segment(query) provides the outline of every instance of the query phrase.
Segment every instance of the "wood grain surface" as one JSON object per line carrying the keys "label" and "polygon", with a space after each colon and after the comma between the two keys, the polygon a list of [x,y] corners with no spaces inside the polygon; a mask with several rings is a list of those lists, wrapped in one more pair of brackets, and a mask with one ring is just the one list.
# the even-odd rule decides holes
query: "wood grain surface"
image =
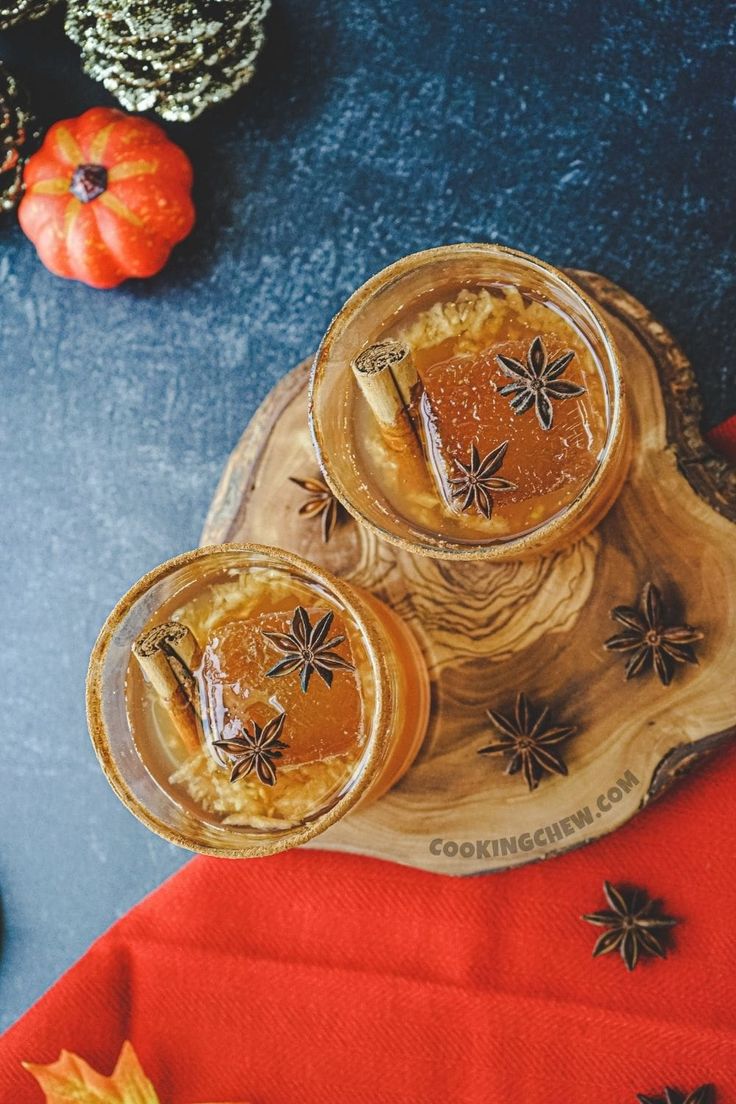
{"label": "wood grain surface", "polygon": [[[410,624],[422,646],[432,680],[432,715],[424,747],[404,780],[374,806],[358,810],[320,837],[317,846],[366,854],[448,874],[491,872],[559,853],[613,830],[670,787],[674,779],[736,736],[736,635],[731,630],[736,610],[736,475],[705,446],[699,431],[700,405],[689,363],[663,327],[631,296],[599,275],[571,273],[602,305],[619,348],[634,420],[635,454],[628,481],[613,511],[593,534],[554,555],[519,563],[448,563],[417,557],[382,542],[345,516],[328,544],[322,542],[319,522],[297,514],[306,495],[287,478],[318,476],[306,418],[307,361],[288,373],[268,396],[245,431],[224,472],[203,531],[202,544],[247,539],[288,548],[365,587],[389,604]],[[603,650],[603,641],[615,631],[611,606],[635,603],[647,579],[659,585],[674,620],[685,619],[705,632],[698,666],[679,665],[671,686],[663,687],[651,672],[625,683],[621,657]],[[511,711],[517,690],[524,690],[536,704],[550,704],[558,722],[577,726],[565,748],[568,776],[546,776],[530,794],[521,775],[506,776],[503,758],[479,756],[477,750],[494,739],[485,710]]]}

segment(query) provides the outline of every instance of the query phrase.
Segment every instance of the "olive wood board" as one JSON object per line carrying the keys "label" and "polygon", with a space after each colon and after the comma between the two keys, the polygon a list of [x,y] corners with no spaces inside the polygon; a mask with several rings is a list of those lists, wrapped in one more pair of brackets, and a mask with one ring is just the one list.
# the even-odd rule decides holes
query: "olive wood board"
{"label": "olive wood board", "polygon": [[[318,838],[312,846],[364,854],[446,874],[493,872],[554,855],[597,838],[619,827],[693,765],[736,737],[736,527],[736,473],[710,451],[700,435],[700,401],[690,364],[669,334],[634,297],[599,275],[574,270],[571,274],[603,308],[619,349],[633,420],[635,457],[617,504],[596,531],[564,550],[525,562],[448,562],[415,556],[383,541],[345,514],[327,544],[322,541],[320,520],[298,515],[307,494],[288,479],[319,476],[307,422],[308,360],[296,367],[275,386],[251,420],[222,475],[202,534],[202,544],[249,541],[285,547],[372,591],[408,622],[421,644],[431,678],[432,708],[427,737],[415,762],[403,779],[374,805],[357,809]],[[623,655],[606,651],[602,643],[620,628],[609,616],[613,605],[635,605],[647,580],[658,584],[674,622],[686,621],[704,631],[697,666],[678,664],[672,683],[665,688],[651,670],[625,682]],[[522,774],[506,775],[504,756],[479,756],[478,749],[495,740],[485,710],[512,711],[517,690],[526,691],[533,703],[549,703],[557,723],[575,725],[577,733],[562,746],[569,775],[544,775],[537,789],[529,793]]]}

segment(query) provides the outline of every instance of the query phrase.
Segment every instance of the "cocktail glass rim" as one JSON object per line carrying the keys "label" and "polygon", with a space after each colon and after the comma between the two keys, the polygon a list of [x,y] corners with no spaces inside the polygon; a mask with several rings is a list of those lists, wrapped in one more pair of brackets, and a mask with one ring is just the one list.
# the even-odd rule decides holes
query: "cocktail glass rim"
{"label": "cocktail glass rim", "polygon": [[[169,842],[198,853],[230,858],[252,857],[273,854],[302,845],[341,819],[362,797],[377,773],[387,749],[392,715],[395,706],[393,685],[382,641],[374,626],[375,616],[352,586],[315,564],[283,549],[249,542],[229,542],[218,545],[209,545],[172,557],[146,573],[120,598],[106,619],[92,649],[86,681],[86,707],[88,728],[94,749],[103,771],[114,792],[133,815],[147,827]],[[173,572],[206,557],[221,553],[241,553],[248,557],[261,556],[314,577],[331,591],[353,619],[364,639],[373,671],[374,697],[366,748],[355,779],[345,793],[322,814],[274,839],[222,847],[198,841],[172,828],[149,810],[132,791],[116,763],[104,714],[103,676],[105,661],[115,633],[122,627],[133,606],[155,584]],[[237,826],[224,826],[230,832],[237,837]]]}
{"label": "cocktail glass rim", "polygon": [[[534,553],[543,554],[545,549],[538,547],[543,541],[556,548],[555,535],[560,530],[570,528],[575,517],[583,513],[616,458],[616,448],[624,434],[624,386],[619,359],[614,339],[598,305],[572,278],[556,267],[532,255],[497,243],[465,242],[439,246],[409,254],[384,267],[356,289],[331,321],[314,357],[308,387],[308,419],[313,444],[324,479],[333,494],[357,521],[371,530],[381,539],[410,552],[431,558],[450,560],[508,560]],[[473,252],[519,260],[546,276],[562,283],[589,311],[607,358],[610,371],[610,410],[605,443],[595,470],[586,484],[571,502],[555,515],[528,532],[506,540],[487,543],[459,543],[440,534],[406,537],[393,532],[367,516],[353,501],[349,493],[332,470],[326,457],[325,435],[317,413],[316,395],[324,381],[324,375],[334,341],[370,299],[406,273],[433,261]]]}

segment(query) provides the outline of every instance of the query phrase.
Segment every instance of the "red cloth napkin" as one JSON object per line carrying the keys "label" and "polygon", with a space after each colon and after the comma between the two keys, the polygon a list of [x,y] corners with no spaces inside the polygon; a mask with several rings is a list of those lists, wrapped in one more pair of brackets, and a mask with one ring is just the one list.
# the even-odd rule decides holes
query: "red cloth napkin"
{"label": "red cloth napkin", "polygon": [[[110,929],[49,993],[0,1040],[0,1100],[9,1104],[40,1102],[44,1097],[19,1062],[52,1062],[63,1048],[78,1051],[97,1068],[109,1074],[124,1038],[131,1039],[164,1104],[240,1100],[263,1104],[396,1104],[402,1102],[563,1104],[626,1104],[669,1083],[688,1089],[711,1079],[719,1085],[719,1104],[736,1101],[736,884],[733,849],[736,749],[723,753],[622,829],[590,847],[512,872],[477,878],[444,877],[354,856],[302,850],[252,862],[197,858]],[[629,975],[617,954],[591,960],[597,930],[578,917],[603,906],[604,878],[645,886],[680,920],[668,960],[649,960]]]}
{"label": "red cloth napkin", "polygon": [[[305,850],[254,861],[196,859],[110,929],[0,1041],[0,1100],[5,1104],[39,1104],[43,1094],[19,1062],[53,1062],[63,1047],[77,1052],[106,1074],[111,1070],[124,1039],[131,1039],[164,1104],[240,1100],[261,1104],[397,1104],[401,1102],[456,1104],[630,1104],[638,1091],[658,1095],[667,1083],[690,1089],[710,1080],[718,1085],[718,1104],[736,1104],[736,884],[733,840],[736,749],[717,754],[710,763],[620,830],[586,849],[507,873],[471,879],[443,877],[355,856]],[[603,879],[645,886],[681,922],[674,930],[674,949],[666,961],[648,960],[629,975],[617,954],[592,960],[591,951],[599,930],[578,919],[582,913],[601,909]],[[710,437],[736,449],[736,417]]]}
{"label": "red cloth napkin", "polygon": [[708,442],[714,449],[722,453],[727,459],[736,464],[736,414],[712,429],[705,435]]}

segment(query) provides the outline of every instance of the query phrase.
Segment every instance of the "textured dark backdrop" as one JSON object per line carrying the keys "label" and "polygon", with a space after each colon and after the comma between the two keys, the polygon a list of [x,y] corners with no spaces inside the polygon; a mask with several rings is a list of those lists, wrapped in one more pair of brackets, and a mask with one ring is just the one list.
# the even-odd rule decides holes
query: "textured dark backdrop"
{"label": "textured dark backdrop", "polygon": [[[190,125],[168,128],[193,157],[198,226],[159,278],[100,293],[49,276],[10,216],[0,224],[0,422],[3,658],[0,748],[0,878],[5,930],[0,956],[0,1027],[7,1025],[112,921],[187,858],[140,827],[114,798],[91,753],[83,713],[83,676],[94,635],[116,598],[147,568],[195,543],[223,462],[260,399],[285,370],[313,349],[330,316],[363,278],[406,251],[466,239],[500,240],[561,264],[600,270],[635,293],[672,329],[694,362],[711,425],[736,406],[734,367],[733,193],[734,8],[714,0],[515,3],[432,0],[276,0],[258,76],[235,100]],[[46,123],[111,99],[80,73],[76,49],[64,39],[59,15],[2,35],[2,54],[26,82]]]}

